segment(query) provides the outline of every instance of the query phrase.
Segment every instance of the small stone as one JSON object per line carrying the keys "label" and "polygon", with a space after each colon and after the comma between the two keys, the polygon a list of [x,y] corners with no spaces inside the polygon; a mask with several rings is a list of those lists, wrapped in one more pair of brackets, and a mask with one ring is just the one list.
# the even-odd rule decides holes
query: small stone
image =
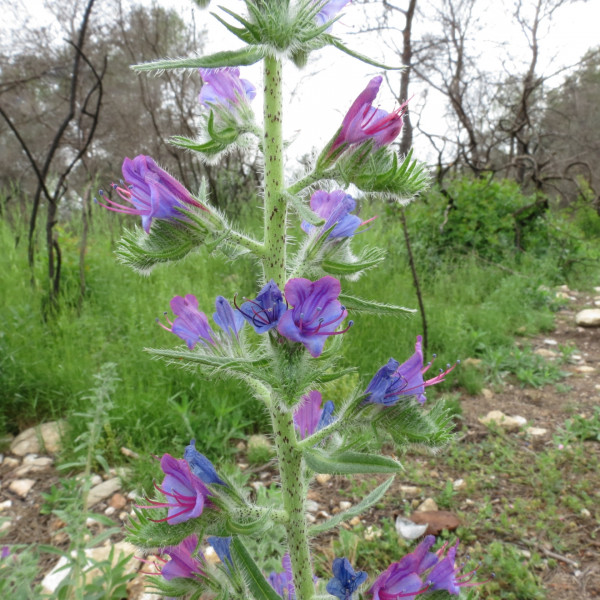
{"label": "small stone", "polygon": [[350,525],[352,526],[356,526],[360,524],[361,522],[361,520],[359,516],[354,516],[349,522]]}
{"label": "small stone", "polygon": [[36,480],[30,479],[19,479],[11,482],[8,489],[22,498],[25,498],[34,485]]}
{"label": "small stone", "polygon": [[518,416],[508,416],[498,410],[494,410],[489,412],[486,416],[478,419],[481,424],[488,425],[493,422],[495,423],[507,431],[517,431],[527,423],[527,421],[524,417]]}
{"label": "small stone", "polygon": [[586,374],[592,373],[595,372],[595,368],[587,365],[579,365],[574,367],[574,369],[577,373]]}
{"label": "small stone", "polygon": [[317,512],[320,508],[318,503],[316,501],[312,500],[307,500],[305,504],[305,507],[307,511],[313,513]]}
{"label": "small stone", "polygon": [[7,501],[0,502],[0,512],[12,506],[12,500],[5,500]]}
{"label": "small stone", "polygon": [[257,449],[261,448],[272,449],[272,445],[268,438],[264,435],[260,434],[256,434],[249,437],[248,442],[248,450]]}
{"label": "small stone", "polygon": [[516,548],[516,551],[522,556],[527,559],[531,558],[531,552],[528,550],[524,549]]}
{"label": "small stone", "polygon": [[323,510],[319,510],[317,513],[317,517],[327,519],[329,519],[331,516],[327,511]]}
{"label": "small stone", "polygon": [[101,525],[99,521],[95,518],[91,517],[88,517],[85,523],[87,527],[98,526],[96,525]]}
{"label": "small stone", "polygon": [[265,480],[270,478],[271,477],[271,473],[267,471],[263,472],[262,471],[259,475],[259,478],[264,481]]}
{"label": "small stone", "polygon": [[17,459],[13,457],[5,457],[3,462],[2,465],[8,468],[13,468],[19,465],[20,461]]}
{"label": "small stone", "polygon": [[30,428],[20,433],[12,442],[10,448],[12,453],[18,456],[24,456],[27,454],[37,454],[44,448],[48,453],[55,454],[60,448],[60,438],[65,425],[63,421],[56,421],[43,424],[39,426]]}
{"label": "small stone", "polygon": [[339,508],[344,511],[349,509],[352,507],[352,503],[348,501],[340,501],[339,504]]}
{"label": "small stone", "polygon": [[397,516],[395,523],[395,528],[398,535],[407,540],[413,540],[423,536],[428,526],[427,524],[417,524],[410,520],[401,516]]}
{"label": "small stone", "polygon": [[425,499],[417,508],[416,511],[418,512],[431,511],[437,511],[438,507],[434,499],[429,497],[429,498]]}
{"label": "small stone", "polygon": [[259,481],[253,481],[255,482],[251,482],[250,485],[255,491],[257,491],[261,488],[264,488],[265,486],[263,482]]}
{"label": "small stone", "polygon": [[242,452],[246,450],[246,445],[244,441],[240,440],[236,445],[236,449],[240,452]]}
{"label": "small stone", "polygon": [[494,393],[489,389],[487,388],[483,388],[481,391],[481,393],[486,400],[490,400],[494,397]]}
{"label": "small stone", "polygon": [[576,314],[575,321],[578,326],[585,327],[600,327],[600,309],[596,308],[592,309],[584,309]]}
{"label": "small stone", "polygon": [[7,530],[11,528],[13,524],[12,521],[8,520],[5,520],[0,523],[0,532],[2,532]]}
{"label": "small stone", "polygon": [[140,498],[140,494],[137,490],[133,490],[127,493],[127,498],[128,500],[132,500],[134,501]]}
{"label": "small stone", "polygon": [[529,427],[525,429],[525,432],[529,435],[536,437],[540,437],[546,435],[548,432],[548,430],[544,428],[536,427]]}
{"label": "small stone", "polygon": [[125,447],[120,447],[120,452],[125,456],[135,459],[139,459],[139,454],[136,452],[130,449]]}
{"label": "small stone", "polygon": [[207,546],[203,551],[204,556],[208,563],[211,564],[216,564],[220,562],[219,556],[218,556],[216,552],[212,546]]}
{"label": "small stone", "polygon": [[127,504],[127,499],[120,493],[115,493],[111,498],[108,505],[116,510],[114,511],[123,509]]}
{"label": "small stone", "polygon": [[561,291],[559,291],[555,293],[555,298],[563,300],[573,300],[576,298],[571,297],[568,293]]}
{"label": "small stone", "polygon": [[411,498],[420,495],[422,491],[420,487],[407,485],[400,485],[399,490],[403,496]]}
{"label": "small stone", "polygon": [[453,481],[453,489],[457,491],[462,490],[466,488],[466,482],[462,479],[457,479]]}
{"label": "small stone", "polygon": [[534,349],[534,354],[550,359],[556,358],[560,355],[558,353],[552,350],[545,348],[539,348],[535,350]]}
{"label": "small stone", "polygon": [[316,517],[312,514],[308,513],[306,516],[306,518],[307,522],[311,523],[315,523],[316,521]]}
{"label": "small stone", "polygon": [[105,509],[104,514],[107,516],[111,516],[116,513],[116,508],[112,506],[109,506]]}
{"label": "small stone", "polygon": [[320,485],[324,485],[331,480],[332,476],[331,474],[319,474],[316,476],[316,480]]}
{"label": "small stone", "polygon": [[115,477],[92,487],[89,492],[86,504],[86,508],[88,508],[113,495],[113,494],[121,489],[121,483],[119,478]]}
{"label": "small stone", "polygon": [[548,338],[547,338],[543,340],[543,343],[546,345],[553,346],[557,346],[558,344],[558,342],[556,340]]}
{"label": "small stone", "polygon": [[[129,515],[126,511],[121,511],[118,516],[121,521],[126,521]],[[135,514],[131,516],[133,516],[136,514],[134,513]]]}
{"label": "small stone", "polygon": [[453,531],[461,524],[458,518],[454,513],[447,511],[418,511],[412,514],[409,518],[415,523],[420,525],[427,524],[426,535],[438,535],[442,530]]}
{"label": "small stone", "polygon": [[244,470],[248,468],[249,465],[246,463],[237,463],[237,465],[240,470]]}

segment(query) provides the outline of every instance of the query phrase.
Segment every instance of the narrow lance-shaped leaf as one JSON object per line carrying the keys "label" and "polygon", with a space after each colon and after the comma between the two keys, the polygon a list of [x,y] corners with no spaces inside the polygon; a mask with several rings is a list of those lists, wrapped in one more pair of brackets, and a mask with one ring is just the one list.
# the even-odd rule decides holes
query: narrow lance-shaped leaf
{"label": "narrow lance-shaped leaf", "polygon": [[389,66],[382,63],[353,50],[350,49],[342,43],[340,39],[333,36],[327,36],[327,42],[346,54],[364,63],[386,70],[400,70],[406,68],[402,66]]}
{"label": "narrow lance-shaped leaf", "polygon": [[230,548],[232,558],[235,566],[242,574],[252,596],[256,600],[281,600],[280,596],[274,590],[265,578],[261,571],[241,541],[238,537],[233,537]]}
{"label": "narrow lance-shaped leaf", "polygon": [[385,494],[393,482],[395,477],[393,475],[367,495],[361,502],[347,510],[336,515],[324,522],[310,527],[309,531],[309,535],[314,536],[335,527],[344,521],[360,514],[378,502]]}
{"label": "narrow lance-shaped leaf", "polygon": [[355,313],[376,314],[384,316],[408,316],[418,312],[414,309],[381,303],[371,300],[364,299],[344,294],[340,294],[340,300],[350,311]]}
{"label": "narrow lance-shaped leaf", "polygon": [[307,465],[316,473],[333,474],[376,473],[395,473],[402,469],[402,465],[393,459],[385,456],[353,452],[344,452],[331,455],[321,450],[315,449],[311,449],[304,452],[304,457]]}
{"label": "narrow lance-shaped leaf", "polygon": [[247,47],[233,51],[226,51],[220,52],[206,56],[202,56],[173,59],[166,59],[134,65],[130,68],[137,71],[159,71],[177,69],[213,68],[243,66],[251,65],[263,59],[265,55],[264,51],[258,47]]}

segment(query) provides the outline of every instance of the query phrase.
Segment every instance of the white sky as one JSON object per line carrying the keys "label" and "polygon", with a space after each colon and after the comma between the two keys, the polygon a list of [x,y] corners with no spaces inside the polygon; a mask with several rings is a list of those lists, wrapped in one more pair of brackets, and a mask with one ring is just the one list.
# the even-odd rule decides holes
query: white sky
{"label": "white sky", "polygon": [[[377,69],[359,62],[332,48],[326,48],[301,71],[291,64],[286,67],[287,100],[284,114],[287,138],[293,140],[289,152],[292,157],[323,146],[334,133],[349,106],[371,77],[379,73]],[[576,64],[587,49],[599,45],[600,0],[591,0],[566,6],[556,11],[547,31],[540,33],[541,49],[538,73],[550,74],[565,66]],[[497,67],[508,54],[530,59],[522,32],[506,13],[513,2],[493,0],[478,0],[477,9],[484,29],[473,42],[487,68]],[[160,4],[174,7],[187,19],[193,10],[198,27],[205,24],[208,28],[207,52],[211,52],[239,47],[243,43],[227,31],[210,16],[210,10],[220,13],[223,17],[231,19],[218,9],[219,4],[243,14],[245,9],[243,0],[213,0],[209,10],[199,10],[191,0],[158,0]],[[345,9],[342,18],[335,24],[333,32],[344,40],[348,46],[374,58],[395,64],[399,62],[373,33],[354,35],[365,22],[365,7],[351,2]],[[429,90],[425,106],[420,99],[420,89],[412,84],[411,92],[417,95],[410,105],[414,113],[422,111],[421,120],[427,130],[444,134],[443,101]],[[24,6],[31,16],[30,24],[48,22],[42,8],[43,0],[29,0]],[[260,64],[242,69],[242,76],[253,81],[260,91],[262,77]],[[377,103],[381,108],[390,111],[397,105],[383,84]],[[423,160],[433,159],[426,140],[416,137],[415,144],[418,155]],[[415,34],[428,27],[428,23],[418,19],[414,23]],[[253,103],[260,120],[261,100],[259,95]],[[20,6],[17,19],[25,19],[24,8]],[[419,0],[421,5],[426,6],[432,0]],[[564,73],[550,83],[558,84]],[[406,3],[402,0],[394,0],[399,7]],[[404,27],[401,18],[397,27]],[[519,64],[512,67],[518,71]]]}

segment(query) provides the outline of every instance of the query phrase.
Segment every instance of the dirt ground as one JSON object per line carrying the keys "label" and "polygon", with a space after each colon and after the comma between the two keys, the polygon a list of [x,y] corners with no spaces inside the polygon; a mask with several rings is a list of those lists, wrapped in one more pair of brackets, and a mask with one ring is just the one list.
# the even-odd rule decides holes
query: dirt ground
{"label": "dirt ground", "polygon": [[[584,328],[575,326],[575,313],[583,308],[594,306],[594,295],[568,291],[571,300],[565,299],[567,307],[557,313],[555,331],[532,339],[524,339],[516,342],[532,344],[536,349],[557,350],[559,346],[575,346],[580,359],[563,367],[572,374],[565,381],[566,386],[547,385],[540,389],[522,388],[517,383],[509,383],[498,389],[473,397],[463,396],[461,402],[464,420],[458,443],[471,443],[489,434],[489,430],[477,420],[492,410],[499,409],[507,415],[519,415],[527,419],[527,424],[548,430],[548,435],[533,440],[518,433],[510,434],[522,442],[526,452],[540,452],[555,442],[552,437],[573,414],[591,415],[600,402],[600,328]],[[565,516],[571,522],[569,547],[578,549],[565,555],[556,554],[541,541],[536,550],[556,560],[556,567],[545,571],[542,576],[548,600],[597,600],[600,596],[600,513],[586,515],[574,514]],[[24,499],[8,489],[10,482],[17,478],[15,465],[7,466],[7,452],[0,466],[0,518],[8,520],[1,543],[16,544],[51,544],[63,549],[67,548],[68,542],[60,532],[60,523],[54,516],[39,514],[43,501],[42,494],[58,483],[58,472],[52,467],[25,475],[35,480],[35,484]],[[330,511],[349,496],[342,492],[350,487],[349,480],[334,476],[326,485],[315,485],[309,496],[325,511]],[[484,493],[499,498],[528,493],[514,482],[498,480],[493,489],[487,488]],[[377,524],[385,516],[390,517],[390,508],[384,510],[372,509],[362,516],[363,523]],[[440,462],[438,477],[440,481],[451,481],[464,476]],[[119,526],[125,521],[134,501],[127,499],[127,505],[119,508],[112,517]],[[43,554],[40,566],[42,574],[50,570],[56,561],[55,555]],[[402,496],[399,486],[412,484],[398,479],[387,495],[392,498]],[[272,474],[264,475],[269,469],[256,469],[256,480],[268,485]],[[584,443],[590,454],[600,457],[600,443],[592,441]],[[467,511],[476,511],[482,499],[471,493],[472,504],[460,506]],[[104,513],[112,500],[108,499],[94,507],[95,512]],[[316,545],[326,549],[330,547],[330,540],[324,536],[316,540]],[[595,483],[595,493],[600,501],[599,478]],[[489,540],[481,539],[482,546],[493,539],[491,534]]]}

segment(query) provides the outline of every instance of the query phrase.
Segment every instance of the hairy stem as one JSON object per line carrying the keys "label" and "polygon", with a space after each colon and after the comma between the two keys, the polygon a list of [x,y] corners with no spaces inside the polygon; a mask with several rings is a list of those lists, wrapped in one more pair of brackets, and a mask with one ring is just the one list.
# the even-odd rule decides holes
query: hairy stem
{"label": "hairy stem", "polygon": [[311,600],[315,594],[308,542],[308,538],[305,507],[304,466],[301,453],[295,442],[296,436],[291,412],[278,406],[274,406],[271,411],[280,472],[284,508],[288,516],[288,521],[284,525],[286,530],[297,600]]}
{"label": "hairy stem", "polygon": [[286,235],[287,203],[283,193],[284,187],[284,166],[282,124],[282,66],[280,60],[272,57],[266,57],[264,61],[264,89],[265,93],[264,110],[264,134],[263,147],[265,167],[264,180],[264,247],[263,272],[266,280],[274,279],[280,288],[284,286],[286,279]]}

